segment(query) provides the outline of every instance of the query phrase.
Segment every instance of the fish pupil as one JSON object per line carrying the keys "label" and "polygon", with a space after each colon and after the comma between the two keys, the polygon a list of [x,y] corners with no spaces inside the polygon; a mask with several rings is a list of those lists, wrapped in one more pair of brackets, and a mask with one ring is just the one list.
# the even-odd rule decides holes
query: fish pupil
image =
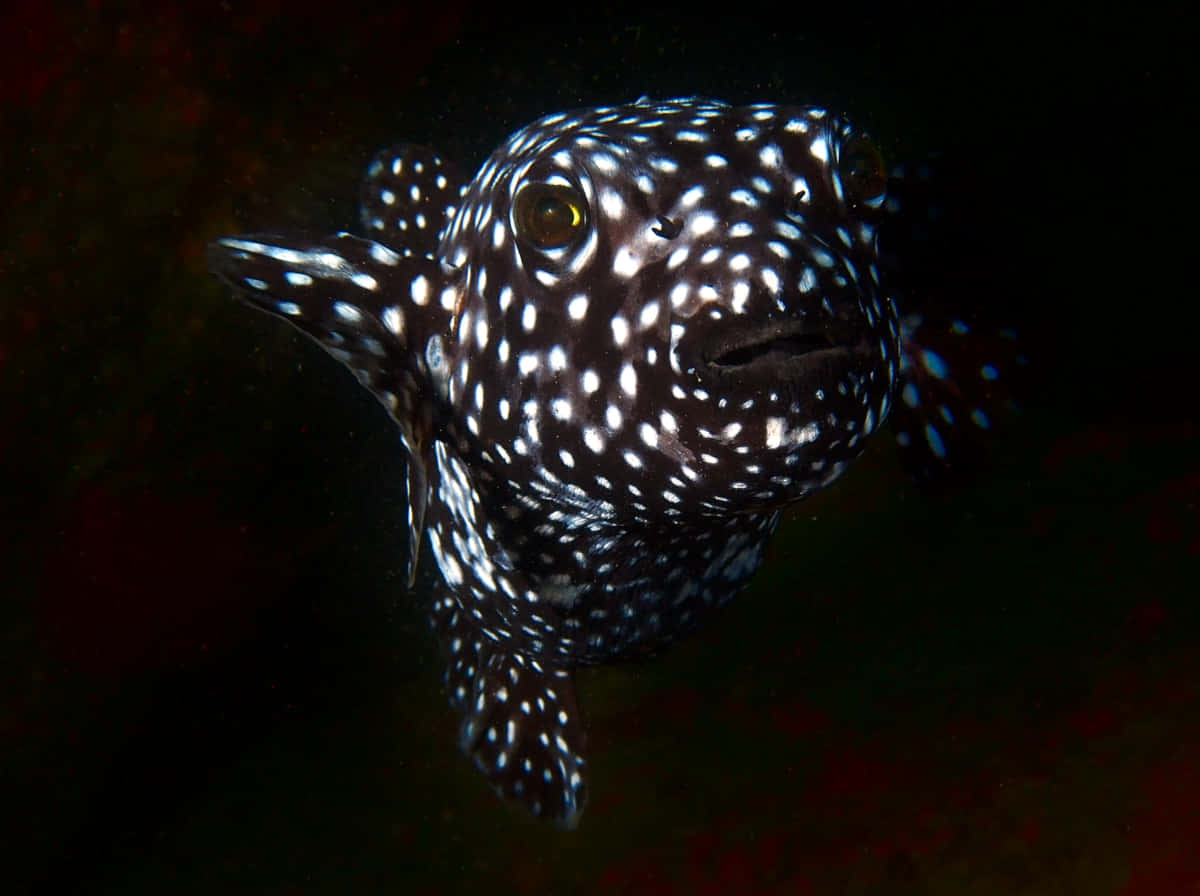
{"label": "fish pupil", "polygon": [[566,202],[556,197],[545,197],[538,202],[535,211],[535,217],[538,228],[547,242],[558,242],[570,233],[575,217],[571,208]]}

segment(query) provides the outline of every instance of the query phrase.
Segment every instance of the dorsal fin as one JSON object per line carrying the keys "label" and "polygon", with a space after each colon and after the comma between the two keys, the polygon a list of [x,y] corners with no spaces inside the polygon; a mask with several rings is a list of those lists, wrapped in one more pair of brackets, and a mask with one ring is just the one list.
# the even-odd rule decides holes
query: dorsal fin
{"label": "dorsal fin", "polygon": [[435,258],[440,237],[456,212],[466,181],[457,167],[445,161],[431,148],[401,142],[382,150],[372,158],[360,188],[361,212],[364,231],[373,238],[406,254]]}

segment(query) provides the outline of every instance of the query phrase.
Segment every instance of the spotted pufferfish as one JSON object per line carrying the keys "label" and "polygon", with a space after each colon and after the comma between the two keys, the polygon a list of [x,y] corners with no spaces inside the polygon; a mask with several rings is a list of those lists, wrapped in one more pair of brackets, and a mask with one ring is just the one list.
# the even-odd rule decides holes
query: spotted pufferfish
{"label": "spotted pufferfish", "polygon": [[[432,149],[402,143],[380,152],[369,165],[361,195],[364,237],[250,234],[220,239],[209,248],[209,267],[245,301],[298,327],[356,375],[396,422],[407,463],[408,571],[412,586],[423,543],[441,575],[428,597],[430,618],[447,655],[446,690],[461,719],[460,744],[500,795],[566,827],[576,826],[587,797],[585,738],[572,675],[574,667],[653,653],[705,622],[748,583],[785,508],[836,480],[890,416],[901,444],[937,465],[959,432],[990,425],[984,409],[938,399],[939,390],[961,399],[942,354],[921,344],[922,318],[899,316],[878,244],[891,205],[889,175],[871,138],[846,119],[820,108],[763,104],[739,107],[689,97],[551,114],[512,134],[470,181]],[[985,364],[973,373],[984,387],[997,371]],[[965,336],[970,328],[956,320],[950,333]]]}

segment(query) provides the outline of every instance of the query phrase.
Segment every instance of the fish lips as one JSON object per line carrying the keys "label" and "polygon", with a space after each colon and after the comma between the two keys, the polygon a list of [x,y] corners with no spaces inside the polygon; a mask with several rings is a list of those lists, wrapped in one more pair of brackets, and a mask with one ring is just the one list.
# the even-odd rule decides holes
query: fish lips
{"label": "fish lips", "polygon": [[684,365],[694,371],[701,379],[728,389],[755,389],[810,382],[817,386],[832,385],[850,373],[863,370],[878,362],[874,355],[866,326],[835,321],[816,323],[802,319],[759,322],[727,322],[713,333],[695,341],[691,362]]}

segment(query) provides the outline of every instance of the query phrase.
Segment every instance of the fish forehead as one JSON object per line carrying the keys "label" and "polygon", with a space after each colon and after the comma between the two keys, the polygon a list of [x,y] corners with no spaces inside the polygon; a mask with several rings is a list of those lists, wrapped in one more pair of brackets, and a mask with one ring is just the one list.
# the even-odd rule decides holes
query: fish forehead
{"label": "fish forehead", "polygon": [[[759,105],[732,107],[712,100],[690,99],[655,103],[645,102],[549,115],[515,132],[486,162],[474,180],[461,210],[449,231],[443,253],[457,267],[470,260],[476,264],[500,252],[469,253],[473,233],[505,223],[518,190],[531,180],[576,186],[596,212],[596,224],[613,236],[620,235],[646,252],[643,262],[674,251],[679,244],[656,235],[646,222],[655,223],[656,216],[686,215],[694,211],[742,220],[779,216],[779,205],[802,193],[809,204],[824,201],[831,207],[842,201],[836,158],[841,141],[855,133],[853,126],[818,107]],[[578,253],[556,273],[579,273],[594,256],[593,252]],[[680,234],[684,241],[712,242],[703,217],[695,229]],[[555,271],[555,256],[537,258],[531,266]],[[523,251],[518,261],[530,261],[531,254]]]}

